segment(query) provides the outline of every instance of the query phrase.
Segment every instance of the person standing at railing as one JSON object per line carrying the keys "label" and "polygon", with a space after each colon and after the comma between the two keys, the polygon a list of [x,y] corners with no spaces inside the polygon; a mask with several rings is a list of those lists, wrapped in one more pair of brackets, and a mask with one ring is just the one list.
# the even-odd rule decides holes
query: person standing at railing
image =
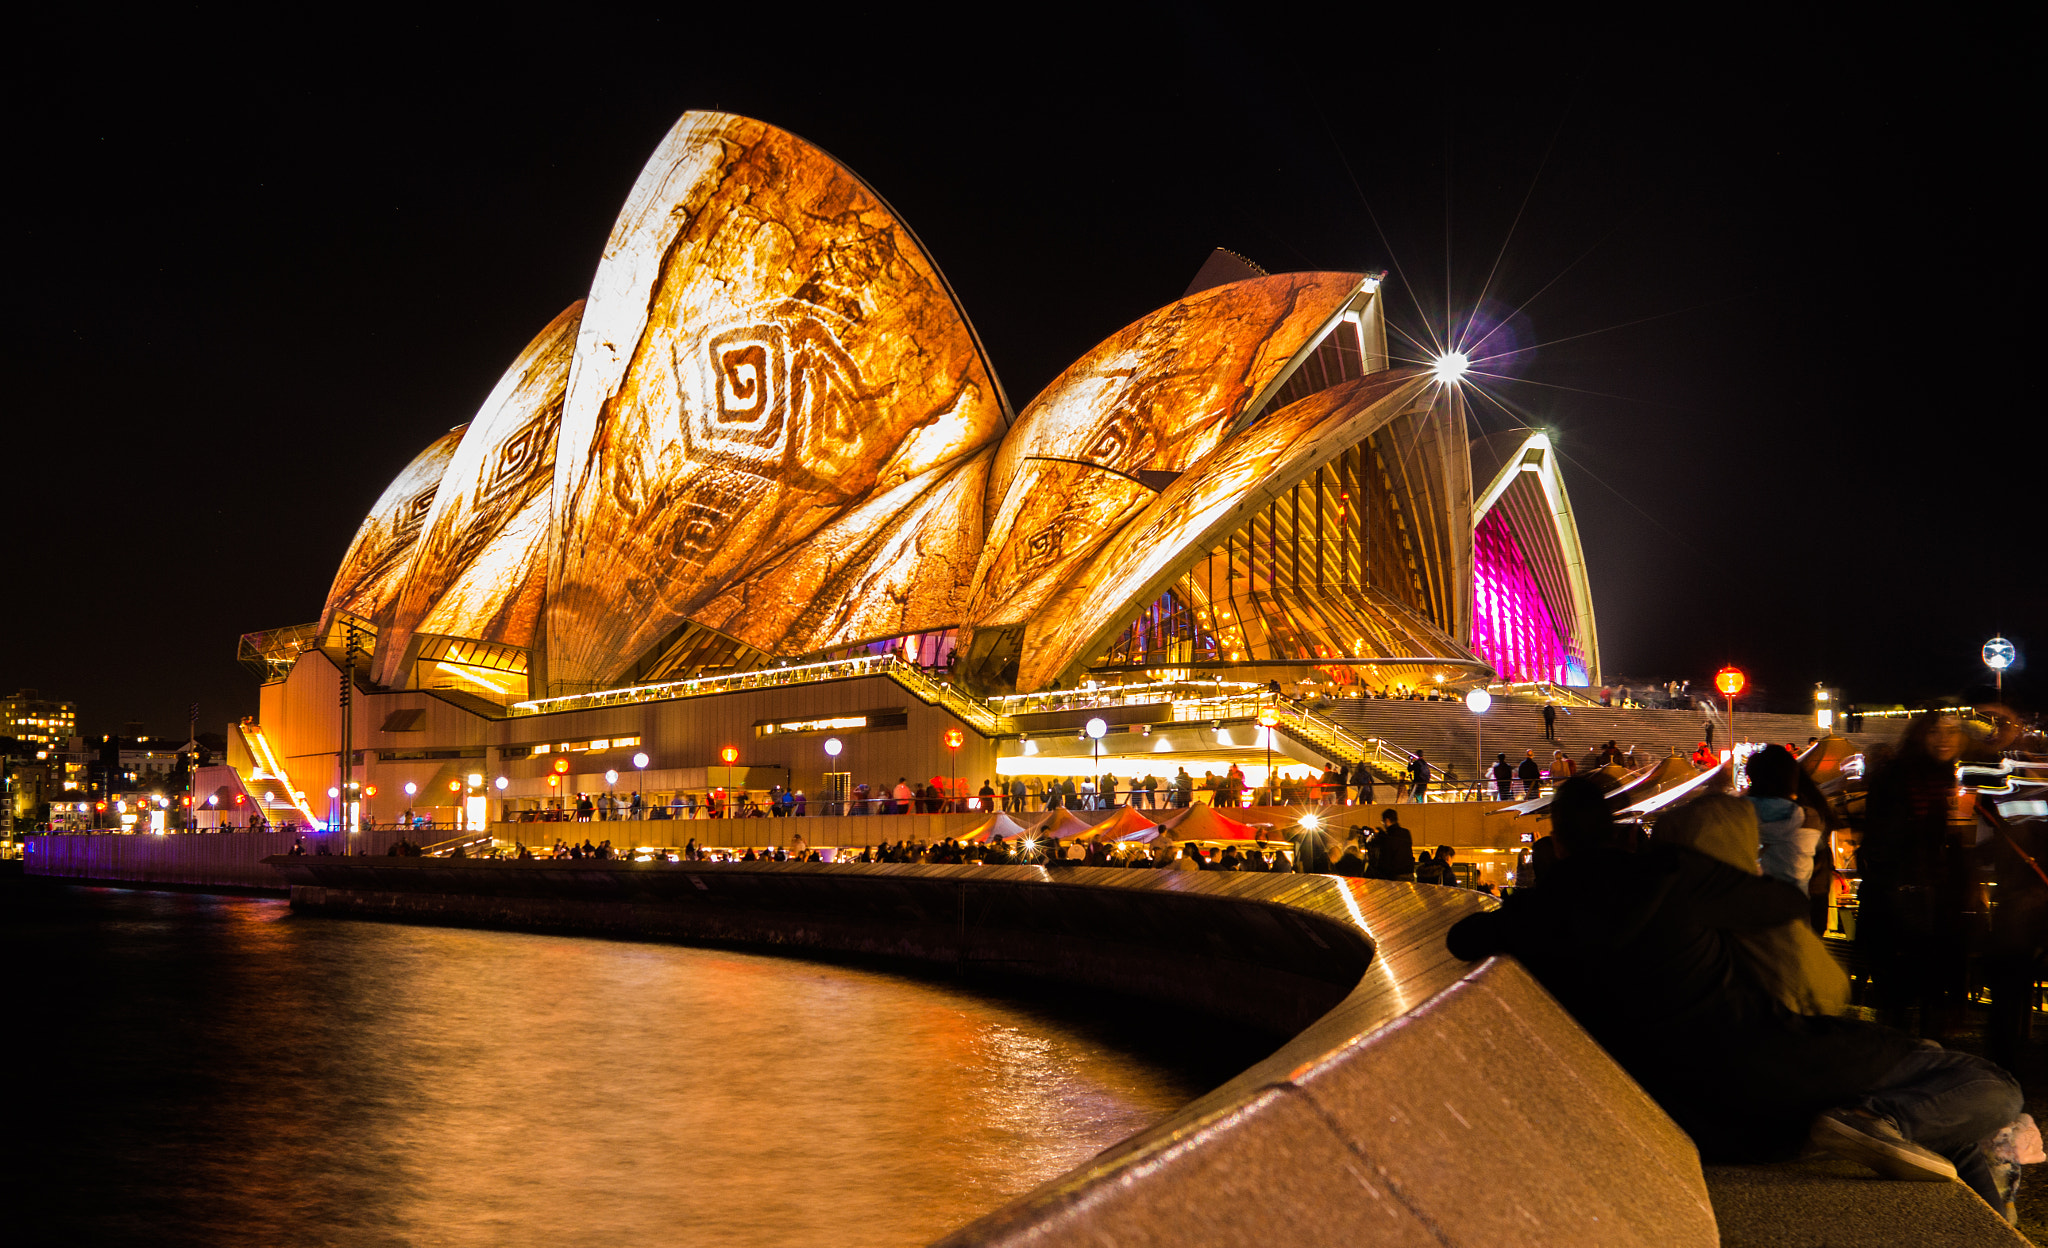
{"label": "person standing at railing", "polygon": [[1524,759],[1518,768],[1518,774],[1524,798],[1530,798],[1536,796],[1540,786],[1541,774],[1541,767],[1534,758],[1533,749],[1526,751]]}
{"label": "person standing at railing", "polygon": [[1412,800],[1419,803],[1427,800],[1427,793],[1432,775],[1431,765],[1427,762],[1422,751],[1418,750],[1409,766],[1410,793]]}
{"label": "person standing at railing", "polygon": [[1352,771],[1351,782],[1357,792],[1357,804],[1363,806],[1375,805],[1375,778],[1372,770],[1366,761],[1362,759]]}

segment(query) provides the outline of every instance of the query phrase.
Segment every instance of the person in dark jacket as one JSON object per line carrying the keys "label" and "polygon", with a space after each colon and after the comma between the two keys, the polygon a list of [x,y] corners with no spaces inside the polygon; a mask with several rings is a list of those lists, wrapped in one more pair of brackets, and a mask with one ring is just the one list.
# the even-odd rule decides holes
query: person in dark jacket
{"label": "person in dark jacket", "polygon": [[1974,878],[1966,847],[1974,833],[1974,811],[1957,805],[1956,762],[1965,743],[1959,722],[1951,715],[1927,712],[1909,724],[1896,756],[1873,776],[1866,801],[1867,823],[1856,857],[1862,878],[1856,944],[1871,959],[1881,1018],[1902,1027],[1916,1005],[1920,1035],[1938,1038],[1955,1020],[1965,996],[1964,969],[1968,934],[1964,919]]}
{"label": "person in dark jacket", "polygon": [[1536,796],[1540,787],[1541,775],[1541,768],[1534,757],[1533,750],[1529,750],[1516,771],[1521,784],[1522,791],[1524,798],[1531,798]]}
{"label": "person in dark jacket", "polygon": [[1432,774],[1431,766],[1425,759],[1422,752],[1418,750],[1409,767],[1411,797],[1413,801],[1421,802],[1426,800],[1426,793]]}
{"label": "person in dark jacket", "polygon": [[1375,801],[1375,778],[1371,769],[1366,762],[1360,761],[1351,773],[1351,784],[1357,789],[1357,801],[1359,805],[1372,805]]}
{"label": "person in dark jacket", "polygon": [[1400,824],[1397,810],[1390,809],[1382,813],[1382,826],[1372,839],[1372,865],[1368,873],[1371,878],[1414,881],[1416,868],[1412,837],[1408,830]]}
{"label": "person in dark jacket", "polygon": [[1736,869],[1690,849],[1655,844],[1640,854],[1622,853],[1599,777],[1567,780],[1553,798],[1552,819],[1560,856],[1536,889],[1516,892],[1498,909],[1461,920],[1449,933],[1449,952],[1466,960],[1507,953],[1517,958],[1677,1122],[1709,1161],[1767,1160],[1791,1156],[1805,1140],[1902,1180],[1961,1178],[1995,1207],[2005,1204],[1979,1141],[2017,1119],[2023,1105],[2018,1085],[2005,1070],[1973,1056],[1920,1045],[1898,1031],[1845,1018],[1795,1016],[1738,972],[1730,935],[1765,930],[1805,917],[1805,897],[1791,885]]}
{"label": "person in dark jacket", "polygon": [[1502,752],[1496,755],[1496,762],[1490,770],[1495,783],[1499,800],[1506,801],[1511,797],[1514,771]]}

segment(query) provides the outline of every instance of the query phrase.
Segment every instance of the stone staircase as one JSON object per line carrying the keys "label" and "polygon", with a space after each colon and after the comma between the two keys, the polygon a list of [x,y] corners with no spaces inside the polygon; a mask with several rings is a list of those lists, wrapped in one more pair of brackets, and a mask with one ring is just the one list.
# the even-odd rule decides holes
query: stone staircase
{"label": "stone staircase", "polygon": [[[1513,765],[1530,749],[1547,768],[1553,750],[1562,749],[1582,768],[1598,748],[1613,739],[1624,752],[1633,747],[1644,762],[1668,755],[1674,747],[1689,754],[1704,736],[1705,713],[1691,711],[1589,707],[1559,707],[1555,744],[1544,737],[1540,703],[1497,700],[1483,717],[1476,716],[1460,702],[1415,702],[1366,699],[1339,699],[1305,704],[1309,719],[1327,721],[1355,740],[1379,739],[1408,754],[1419,752],[1439,768],[1448,762],[1462,779],[1475,779],[1482,749],[1488,766],[1496,753],[1505,753]],[[1810,716],[1738,712],[1735,729],[1742,740],[1803,745],[1819,732]],[[1851,734],[1850,739],[1866,749],[1893,738],[1895,730]],[[1728,737],[1723,714],[1715,714],[1715,745],[1724,748]],[[1330,748],[1307,732],[1299,734],[1319,748]],[[1383,759],[1375,759],[1376,770],[1385,770]]]}

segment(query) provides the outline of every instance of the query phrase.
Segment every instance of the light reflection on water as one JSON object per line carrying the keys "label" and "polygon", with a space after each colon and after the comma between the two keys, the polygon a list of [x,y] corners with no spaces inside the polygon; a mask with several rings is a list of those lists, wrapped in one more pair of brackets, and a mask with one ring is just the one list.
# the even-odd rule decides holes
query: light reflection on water
{"label": "light reflection on water", "polygon": [[1111,1034],[1045,1010],[868,971],[728,951],[295,917],[281,901],[49,887],[39,882],[7,890],[5,909],[19,1035],[38,1036],[30,1151],[7,1203],[39,1232],[79,1241],[386,1244],[898,1244],[926,1242],[1166,1115],[1257,1053],[1228,1053],[1204,1070],[1150,1060],[1199,1036]]}

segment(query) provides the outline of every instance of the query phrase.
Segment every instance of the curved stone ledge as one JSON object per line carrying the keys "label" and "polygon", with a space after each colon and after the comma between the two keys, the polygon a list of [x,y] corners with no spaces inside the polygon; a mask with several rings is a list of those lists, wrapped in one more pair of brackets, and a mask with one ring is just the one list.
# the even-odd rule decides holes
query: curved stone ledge
{"label": "curved stone ledge", "polygon": [[1191,1007],[1293,1036],[1273,1054],[1168,1120],[945,1238],[944,1244],[1716,1244],[1719,1236],[1692,1143],[1513,961],[1463,964],[1443,948],[1447,926],[1491,901],[1462,890],[1320,876],[922,865],[525,863],[307,857],[269,859],[290,883],[295,908],[416,920],[638,935],[899,959],[1080,983]]}

